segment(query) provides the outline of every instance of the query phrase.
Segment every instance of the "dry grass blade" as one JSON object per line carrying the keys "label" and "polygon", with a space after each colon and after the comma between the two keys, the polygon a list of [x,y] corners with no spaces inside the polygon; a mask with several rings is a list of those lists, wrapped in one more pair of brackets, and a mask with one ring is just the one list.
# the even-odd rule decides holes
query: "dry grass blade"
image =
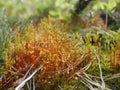
{"label": "dry grass blade", "polygon": [[23,78],[25,79],[29,73],[32,68],[33,68],[34,64],[32,64],[32,65],[26,73],[24,77]]}
{"label": "dry grass blade", "polygon": [[[105,87],[105,82],[104,82],[103,76],[102,76],[102,69],[101,70],[100,59],[99,56],[97,54],[95,54],[97,58],[98,61],[99,70],[100,70],[100,79],[101,79],[101,83],[100,83],[96,80],[95,81],[92,79],[92,77],[90,77],[91,76],[84,72],[88,69],[88,70],[91,64],[91,63],[87,65],[84,68],[83,67],[81,71],[82,71],[82,76],[80,71],[76,73],[76,75],[81,78],[80,82],[82,82],[84,85],[86,85],[90,90],[111,90],[108,88]],[[115,76],[119,76],[119,74]],[[102,83],[102,84],[101,84]]]}
{"label": "dry grass blade", "polygon": [[83,81],[85,80],[80,80],[80,82],[81,82],[89,88],[90,90],[94,90],[93,86],[87,82]]}
{"label": "dry grass blade", "polygon": [[77,72],[73,74],[73,75],[69,77],[67,81],[71,80],[76,74],[80,74],[84,72],[89,69],[90,65],[91,67],[91,61],[90,63],[81,69]]}
{"label": "dry grass blade", "polygon": [[[90,83],[92,85],[94,85],[98,87],[102,87],[101,86],[100,84],[96,82],[91,79],[87,78],[89,76],[85,77],[79,74],[76,75],[80,77],[83,79],[85,80],[83,81]],[[87,75],[87,74],[86,73],[86,75]]]}
{"label": "dry grass blade", "polygon": [[35,90],[35,77],[33,77],[33,90]]}
{"label": "dry grass blade", "polygon": [[85,85],[91,90],[112,90],[110,89],[105,87],[104,89],[103,86],[99,83],[97,82],[99,81],[95,81],[90,78],[84,71],[83,74],[84,75],[79,75],[81,74],[77,73],[77,76],[81,78],[80,82],[81,82]]}
{"label": "dry grass blade", "polygon": [[116,74],[115,74],[111,76],[105,78],[105,81],[112,80],[110,79],[120,78],[120,73]]}
{"label": "dry grass blade", "polygon": [[27,78],[19,85],[14,89],[17,90],[21,90],[22,88],[22,86],[23,88],[26,83],[27,82],[30,80],[31,80],[31,79],[43,66],[42,65],[37,69]]}
{"label": "dry grass blade", "polygon": [[105,88],[105,83],[102,75],[102,71],[100,63],[100,59],[98,55],[96,54],[95,54],[98,60],[98,63],[100,72],[100,76],[102,83],[102,88]]}
{"label": "dry grass blade", "polygon": [[60,85],[58,86],[60,90],[64,90]]}

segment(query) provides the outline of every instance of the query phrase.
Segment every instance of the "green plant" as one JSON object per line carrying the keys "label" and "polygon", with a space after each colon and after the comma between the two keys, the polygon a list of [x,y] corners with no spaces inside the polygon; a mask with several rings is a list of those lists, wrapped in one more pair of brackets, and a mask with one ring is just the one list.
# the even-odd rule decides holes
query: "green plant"
{"label": "green plant", "polygon": [[0,14],[0,62],[1,62],[0,66],[3,64],[5,52],[4,53],[5,44],[7,39],[10,35],[12,30],[9,25],[8,20],[8,19],[7,15],[5,11],[2,11]]}
{"label": "green plant", "polygon": [[9,37],[6,43],[7,46],[6,51],[5,65],[3,69],[4,71],[4,75],[2,79],[2,88],[7,88],[6,84],[7,85],[9,84],[8,88],[9,86],[10,88],[13,84],[14,86],[16,81],[17,80],[25,75],[30,68],[32,68],[30,72],[28,73],[32,72],[42,64],[43,66],[43,68],[41,70],[41,71],[36,78],[36,79],[39,83],[40,87],[41,87],[47,84],[48,86],[46,87],[53,85],[57,85],[56,83],[60,84],[61,77],[65,80],[61,82],[65,82],[69,76],[73,74],[76,71],[80,69],[81,65],[77,67],[79,67],[80,68],[75,67],[75,65],[78,61],[81,54],[79,50],[79,46],[78,43],[79,39],[76,34],[76,37],[70,38],[68,36],[64,31],[66,29],[64,25],[62,25],[58,20],[57,24],[56,21],[52,21],[50,18],[46,18],[42,20],[41,21],[40,25],[36,31],[33,25],[29,25],[26,29],[29,29],[27,30],[26,30],[22,33],[19,32],[14,35],[14,39],[12,41]]}

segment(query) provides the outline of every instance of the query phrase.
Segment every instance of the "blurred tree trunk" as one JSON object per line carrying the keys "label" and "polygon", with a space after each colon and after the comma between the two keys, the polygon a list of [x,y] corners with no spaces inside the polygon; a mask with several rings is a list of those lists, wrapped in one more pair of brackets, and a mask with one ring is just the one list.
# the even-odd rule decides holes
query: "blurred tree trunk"
{"label": "blurred tree trunk", "polygon": [[73,17],[74,17],[80,14],[89,4],[92,0],[78,0],[78,1],[75,6],[75,11],[73,13]]}
{"label": "blurred tree trunk", "polygon": [[[74,7],[75,7],[75,9],[72,14],[71,28],[72,28],[85,24],[83,25],[87,24],[82,20],[81,16],[80,18],[79,16],[86,8],[90,3],[92,0],[78,0]],[[82,24],[81,25],[81,23],[82,23]]]}

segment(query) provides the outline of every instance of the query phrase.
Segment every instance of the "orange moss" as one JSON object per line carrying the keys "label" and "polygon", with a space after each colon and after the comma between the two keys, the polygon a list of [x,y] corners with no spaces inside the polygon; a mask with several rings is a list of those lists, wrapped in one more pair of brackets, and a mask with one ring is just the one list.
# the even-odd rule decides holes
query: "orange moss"
{"label": "orange moss", "polygon": [[[16,62],[11,65],[12,67],[12,69],[10,69],[11,67],[7,67],[5,78],[7,78],[7,76],[12,76],[12,80],[14,84],[15,80],[19,78],[24,76],[31,66],[32,65],[34,65],[31,71],[30,72],[34,71],[37,68],[42,64],[43,66],[39,75],[39,84],[41,85],[48,82],[50,83],[52,78],[59,81],[61,75],[67,77],[67,75],[69,75],[67,68],[69,67],[70,71],[73,70],[72,74],[78,69],[81,69],[79,68],[74,67],[74,63],[78,62],[78,58],[79,59],[81,55],[79,50],[79,46],[75,41],[79,39],[77,38],[69,38],[65,32],[63,30],[65,29],[63,25],[60,25],[60,23],[54,22],[49,19],[43,19],[40,24],[38,28],[38,30],[35,30],[33,26],[31,25],[27,28],[29,29],[25,31],[24,34],[19,33],[15,35],[15,38],[13,42],[11,42],[13,46],[13,47],[10,52],[12,53],[9,56],[11,59],[12,60]],[[8,59],[7,57],[6,60],[6,64],[7,66]],[[13,72],[15,73],[8,73],[9,70]],[[13,76],[17,75],[16,76],[16,77]],[[48,80],[47,81],[47,82],[44,81]],[[18,71],[15,71],[16,70]]]}

